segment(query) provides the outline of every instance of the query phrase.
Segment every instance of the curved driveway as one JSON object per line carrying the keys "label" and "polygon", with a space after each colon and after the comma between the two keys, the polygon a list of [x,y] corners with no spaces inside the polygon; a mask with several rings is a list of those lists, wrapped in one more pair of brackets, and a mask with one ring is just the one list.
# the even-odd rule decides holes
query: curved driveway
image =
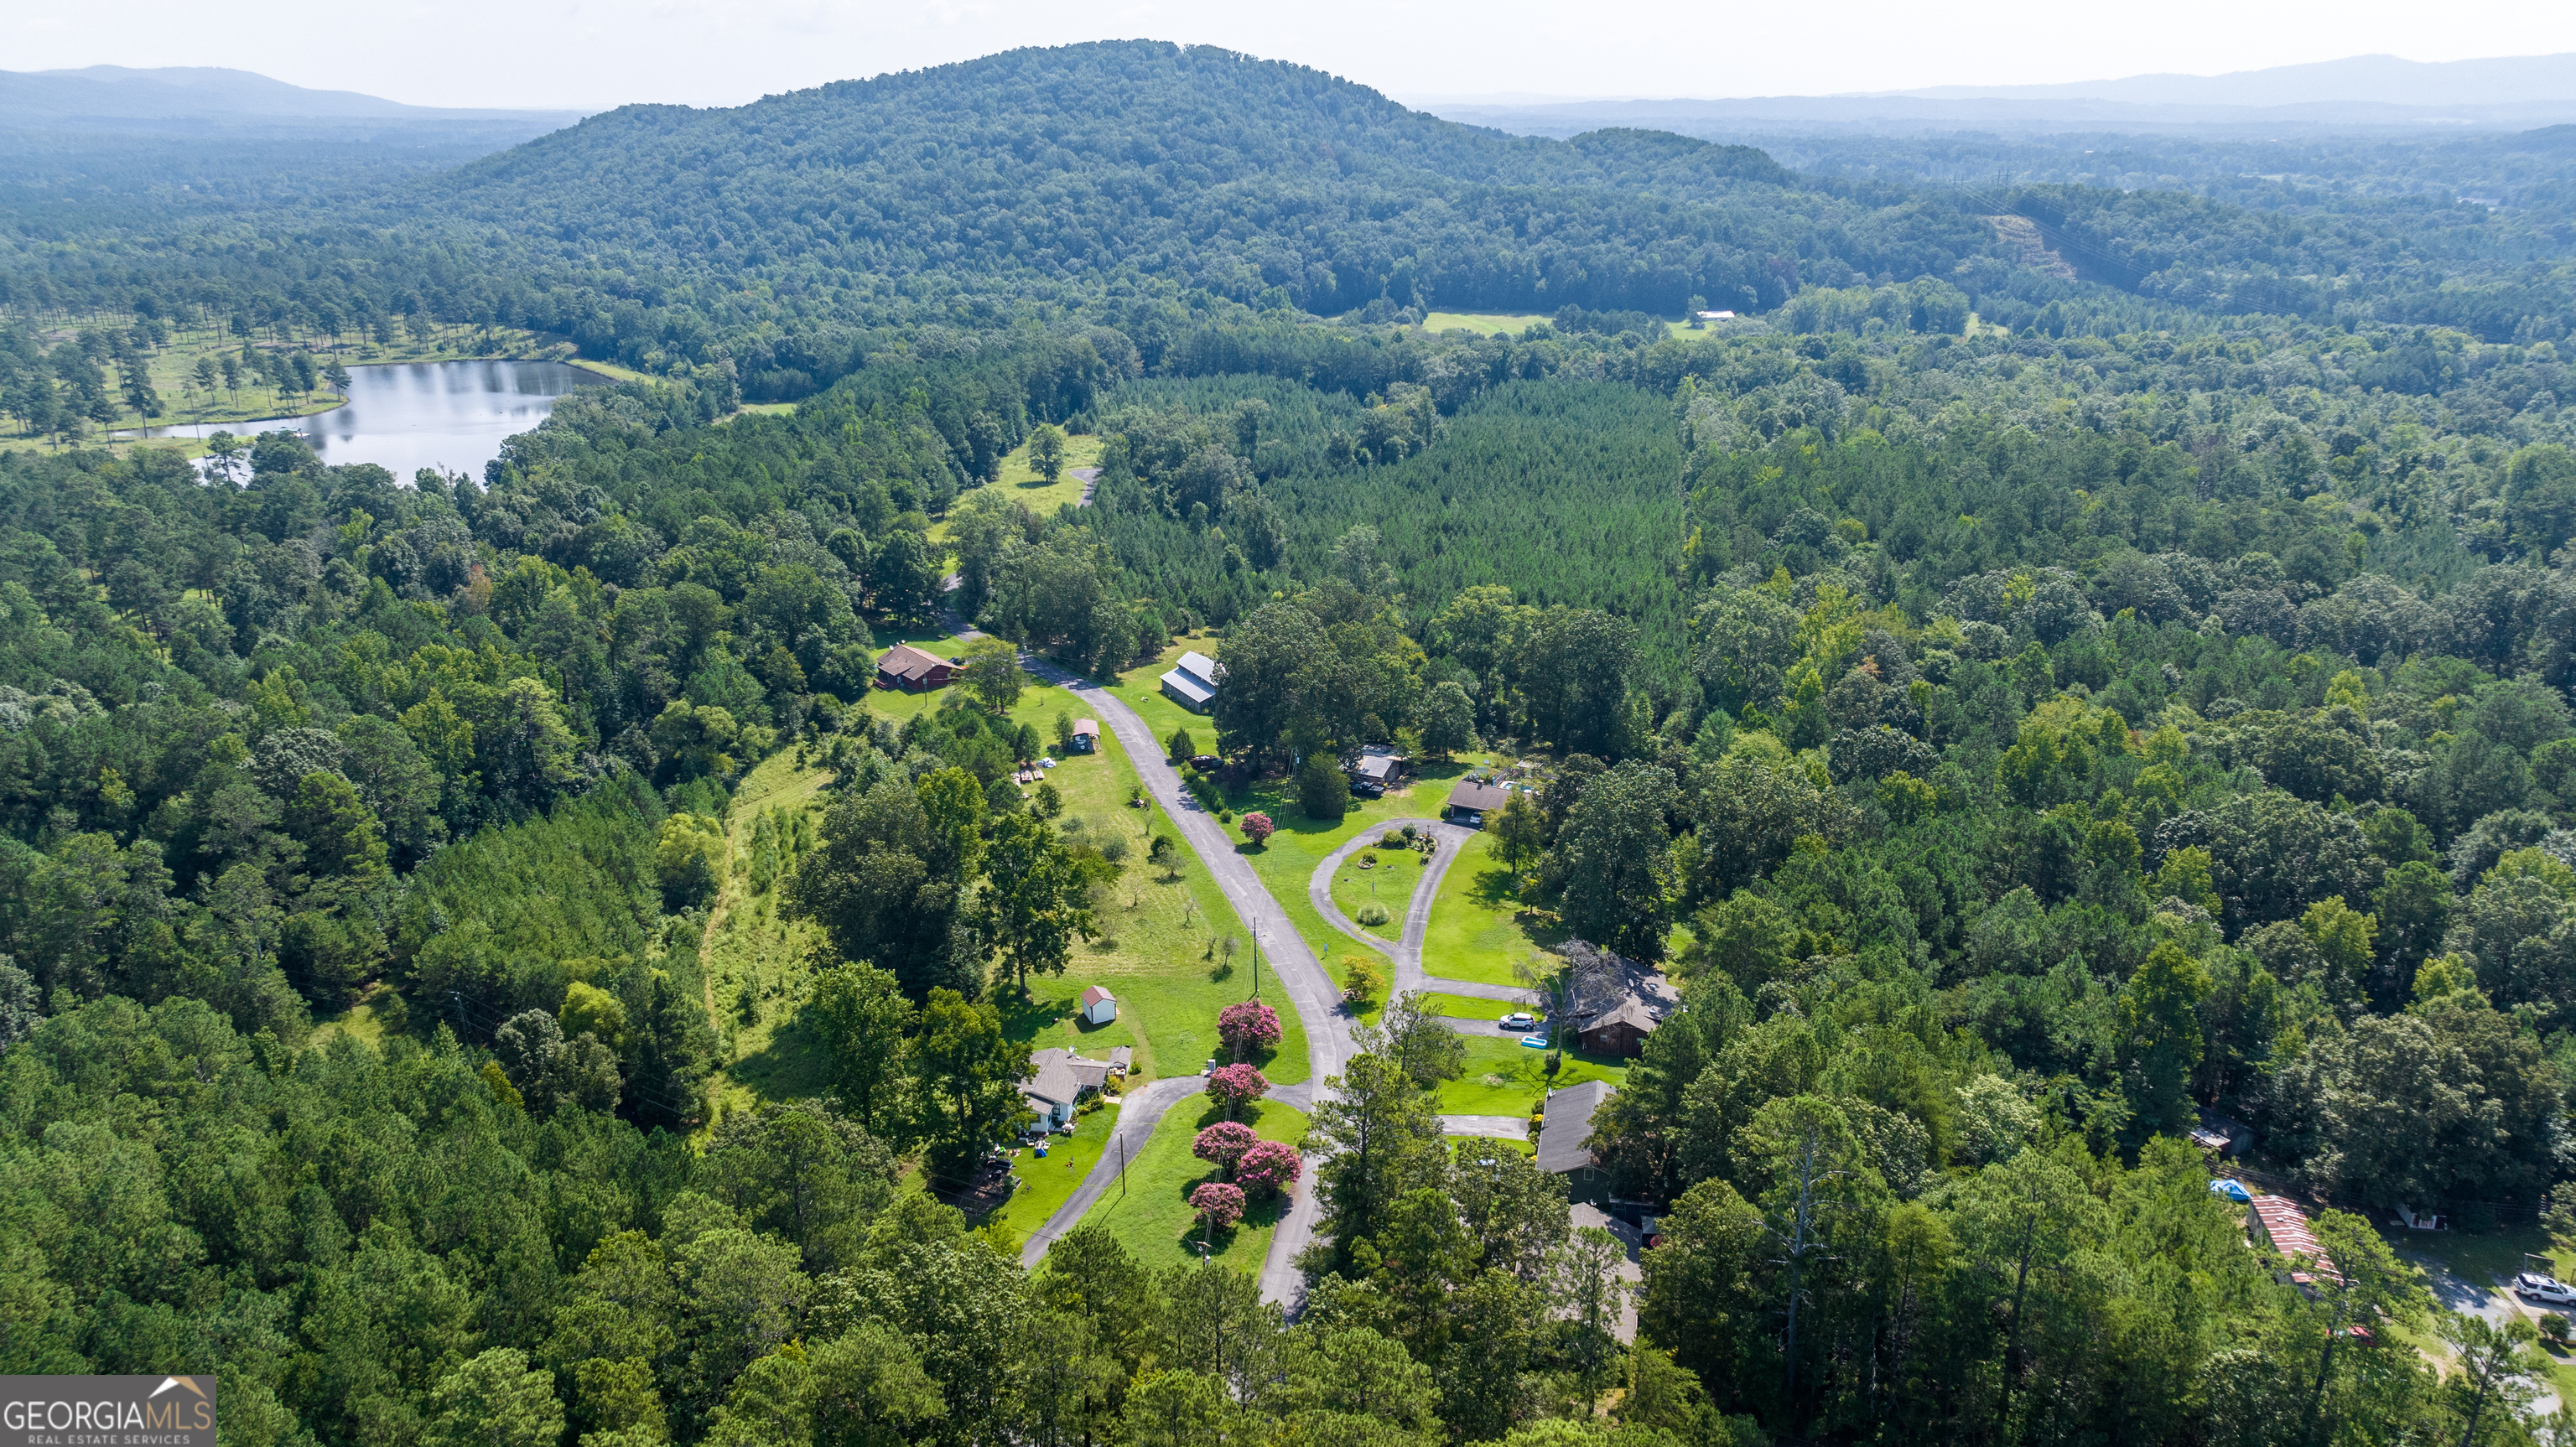
{"label": "curved driveway", "polygon": [[1033,1269],[1052,1242],[1076,1225],[1116,1179],[1124,1162],[1141,1153],[1163,1116],[1176,1104],[1205,1088],[1204,1075],[1158,1078],[1126,1096],[1100,1158],[1069,1199],[1028,1238],[1023,1251],[1023,1265]]}
{"label": "curved driveway", "polygon": [[1422,963],[1422,949],[1432,908],[1447,872],[1477,831],[1445,822],[1427,821],[1423,826],[1440,845],[1428,861],[1409,901],[1400,941],[1391,943],[1367,932],[1345,916],[1331,898],[1331,876],[1351,855],[1376,845],[1376,834],[1364,834],[1344,844],[1321,861],[1309,880],[1309,900],[1320,915],[1343,934],[1388,956],[1395,966],[1394,988],[1397,992],[1427,990],[1474,998],[1525,1004],[1528,992],[1515,987],[1427,976]]}

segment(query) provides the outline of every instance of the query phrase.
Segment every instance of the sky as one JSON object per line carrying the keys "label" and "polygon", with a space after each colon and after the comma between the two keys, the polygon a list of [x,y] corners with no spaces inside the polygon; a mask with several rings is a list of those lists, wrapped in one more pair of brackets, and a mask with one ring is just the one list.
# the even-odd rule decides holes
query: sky
{"label": "sky", "polygon": [[1216,45],[1318,67],[1409,100],[1476,97],[1716,97],[1864,92],[1936,85],[2053,83],[2163,71],[2207,74],[2384,52],[2423,61],[2576,51],[2576,7],[2561,0],[2306,0],[2176,0],[2148,9],[2010,0],[1838,0],[1826,5],[1753,5],[1702,0],[1299,0],[1294,5],[1188,0],[779,0],[758,5],[709,0],[292,0],[120,0],[111,26],[83,6],[0,0],[6,22],[0,69],[209,64],[251,70],[306,87],[360,91],[414,104],[595,110],[634,101],[726,106],[834,80],[948,63],[1014,47],[1136,36]]}

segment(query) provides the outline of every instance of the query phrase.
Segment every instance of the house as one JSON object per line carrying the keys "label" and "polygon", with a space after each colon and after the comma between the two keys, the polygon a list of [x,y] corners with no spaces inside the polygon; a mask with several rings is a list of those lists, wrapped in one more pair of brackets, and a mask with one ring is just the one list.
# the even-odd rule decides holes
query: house
{"label": "house", "polygon": [[2275,1194],[2254,1195],[2247,1209],[2247,1231],[2257,1243],[2268,1243],[2285,1261],[2285,1279],[2304,1290],[2313,1285],[2310,1267],[2318,1274],[2342,1280],[2331,1259],[2323,1253],[2305,1214],[2293,1201]]}
{"label": "house", "polygon": [[1350,770],[1355,779],[1390,788],[1400,780],[1407,770],[1409,761],[1402,755],[1381,747],[1364,748]]}
{"label": "house", "polygon": [[1704,321],[1709,320],[1726,320],[1733,319],[1737,314],[1731,310],[1703,310],[1696,313],[1697,318]]}
{"label": "house", "polygon": [[1089,1060],[1059,1047],[1036,1050],[1031,1057],[1031,1075],[1019,1082],[1024,1101],[1037,1119],[1032,1129],[1052,1131],[1072,1121],[1081,1095],[1098,1091],[1113,1069],[1111,1061]]}
{"label": "house", "polygon": [[1560,950],[1569,963],[1563,1015],[1570,1023],[1578,1048],[1588,1053],[1626,1057],[1641,1055],[1644,1042],[1670,1010],[1678,1005],[1678,993],[1665,977],[1646,966],[1578,939],[1567,942]]}
{"label": "house", "polygon": [[1577,1023],[1574,1034],[1579,1048],[1587,1053],[1634,1058],[1641,1055],[1645,1040],[1659,1022],[1657,1017],[1641,999],[1632,996],[1624,999],[1608,1011]]}
{"label": "house", "polygon": [[945,687],[951,682],[958,670],[957,663],[908,644],[898,644],[888,650],[879,660],[875,682],[881,687],[914,692]]}
{"label": "house", "polygon": [[1591,1080],[1550,1092],[1544,1103],[1535,1163],[1542,1172],[1567,1177],[1571,1194],[1579,1198],[1588,1194],[1606,1195],[1607,1181],[1589,1144],[1593,1119],[1601,1104],[1616,1092],[1607,1081]]}
{"label": "house", "polygon": [[1509,797],[1509,790],[1503,784],[1468,779],[1461,782],[1451,791],[1443,815],[1454,823],[1481,828],[1484,812],[1500,809]]}
{"label": "house", "polygon": [[1084,991],[1080,1004],[1080,1017],[1085,1025],[1105,1025],[1115,1020],[1117,1015],[1117,1003],[1112,993],[1103,987],[1094,984]]}
{"label": "house", "polygon": [[1132,1046],[1117,1046],[1110,1052],[1109,1065],[1111,1074],[1121,1077],[1129,1075],[1132,1068]]}
{"label": "house", "polygon": [[1195,651],[1188,651],[1181,656],[1176,667],[1161,676],[1160,683],[1165,694],[1191,711],[1204,713],[1209,711],[1218,688],[1217,662]]}
{"label": "house", "polygon": [[1100,725],[1096,719],[1081,719],[1072,725],[1073,736],[1069,747],[1072,752],[1088,754],[1096,751],[1100,733]]}

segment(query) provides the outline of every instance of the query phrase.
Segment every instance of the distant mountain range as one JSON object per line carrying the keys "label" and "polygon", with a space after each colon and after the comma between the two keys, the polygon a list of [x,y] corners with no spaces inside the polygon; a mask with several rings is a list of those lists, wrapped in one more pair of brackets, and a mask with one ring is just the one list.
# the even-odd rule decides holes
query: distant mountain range
{"label": "distant mountain range", "polygon": [[1628,126],[1715,137],[1780,127],[1832,130],[2099,129],[2472,126],[2520,129],[2576,120],[2576,53],[2425,63],[2382,54],[2207,76],[2160,74],[2050,85],[1951,86],[1862,94],[1507,103],[1426,100],[1423,107],[1447,119],[1524,134],[1567,136],[1606,126]]}
{"label": "distant mountain range", "polygon": [[24,128],[164,128],[171,122],[204,121],[234,125],[369,123],[373,126],[459,123],[532,125],[551,130],[578,119],[581,112],[460,109],[413,106],[355,92],[306,89],[247,71],[207,67],[132,68],[102,65],[80,69],[27,72],[0,71],[0,126]]}

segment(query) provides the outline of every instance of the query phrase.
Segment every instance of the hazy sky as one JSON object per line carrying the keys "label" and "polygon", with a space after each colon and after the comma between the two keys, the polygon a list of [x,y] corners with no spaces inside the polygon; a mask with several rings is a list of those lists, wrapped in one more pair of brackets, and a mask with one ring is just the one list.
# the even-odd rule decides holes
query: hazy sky
{"label": "hazy sky", "polygon": [[1017,46],[1136,36],[1215,44],[1323,68],[1403,97],[1533,92],[1573,96],[1743,96],[2084,80],[2160,70],[2209,74],[2382,51],[2425,61],[2576,51],[2576,7],[2561,0],[2277,0],[2178,0],[2154,7],[2079,6],[2030,0],[1848,0],[1810,5],[1695,3],[1691,0],[1447,0],[1320,0],[1252,5],[1199,0],[783,0],[759,5],[702,0],[304,0],[122,0],[110,24],[83,5],[4,0],[0,68],[25,70],[99,64],[232,66],[317,88],[354,89],[418,104],[598,108],[636,100],[723,106],[831,80],[944,63]]}

